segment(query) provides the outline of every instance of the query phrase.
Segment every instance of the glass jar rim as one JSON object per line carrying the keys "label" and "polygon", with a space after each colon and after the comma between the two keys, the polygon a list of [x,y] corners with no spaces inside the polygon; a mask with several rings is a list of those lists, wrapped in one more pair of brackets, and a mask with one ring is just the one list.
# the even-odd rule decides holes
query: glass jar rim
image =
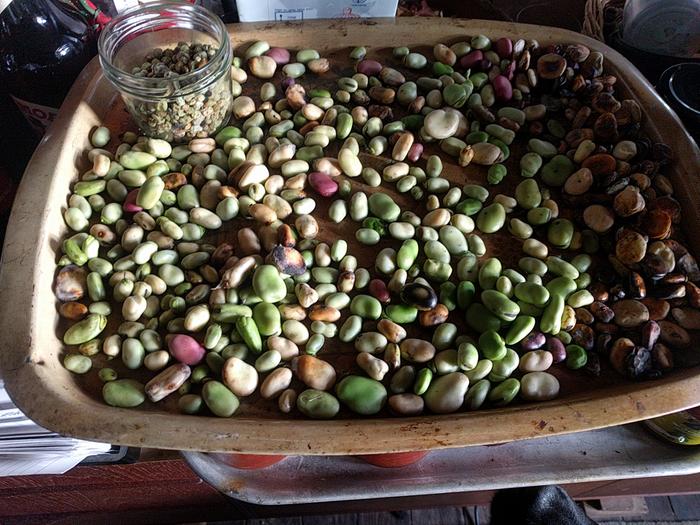
{"label": "glass jar rim", "polygon": [[[98,40],[98,56],[105,76],[120,89],[135,95],[168,98],[184,96],[201,89],[200,83],[209,82],[209,75],[230,65],[232,50],[225,24],[212,12],[199,6],[185,2],[177,2],[165,0],[152,2],[130,8],[111,20],[101,33]],[[203,66],[184,74],[178,74],[171,77],[147,77],[135,75],[130,72],[115,65],[113,61],[122,45],[132,38],[146,33],[177,28],[178,18],[183,21],[197,17],[210,29],[210,35],[218,40],[218,47],[213,57]]]}

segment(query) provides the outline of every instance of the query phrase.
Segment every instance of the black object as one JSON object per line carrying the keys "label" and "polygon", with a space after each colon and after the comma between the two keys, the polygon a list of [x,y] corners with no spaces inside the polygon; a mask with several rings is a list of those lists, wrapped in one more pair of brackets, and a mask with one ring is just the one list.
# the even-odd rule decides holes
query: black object
{"label": "black object", "polygon": [[0,14],[0,77],[3,87],[12,98],[17,106],[40,135],[54,118],[57,110],[79,73],[96,53],[96,34],[94,28],[85,17],[60,0],[12,0]]}
{"label": "black object", "polygon": [[497,492],[491,504],[491,525],[596,525],[560,486],[549,485],[551,486],[505,489]]}
{"label": "black object", "polygon": [[663,72],[656,86],[657,91],[669,104],[693,133],[697,134],[700,130],[700,62],[685,62],[670,67]]}

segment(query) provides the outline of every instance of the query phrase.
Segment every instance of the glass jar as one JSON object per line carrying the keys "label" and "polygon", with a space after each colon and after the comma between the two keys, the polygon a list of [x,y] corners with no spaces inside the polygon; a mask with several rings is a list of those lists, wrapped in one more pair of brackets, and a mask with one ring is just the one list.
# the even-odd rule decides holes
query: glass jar
{"label": "glass jar", "polygon": [[[183,2],[150,2],[144,6],[128,10],[111,21],[101,33],[98,43],[100,61],[104,74],[119,91],[132,117],[146,136],[181,142],[214,134],[229,121],[233,100],[230,73],[232,50],[226,27],[216,15],[201,7]],[[179,64],[177,73],[161,67],[158,76],[147,76],[146,68],[150,66],[145,56],[151,54],[150,60],[163,58],[162,50],[175,49],[177,55],[188,56],[195,46],[205,46],[196,59],[205,63],[192,66],[193,62]]]}

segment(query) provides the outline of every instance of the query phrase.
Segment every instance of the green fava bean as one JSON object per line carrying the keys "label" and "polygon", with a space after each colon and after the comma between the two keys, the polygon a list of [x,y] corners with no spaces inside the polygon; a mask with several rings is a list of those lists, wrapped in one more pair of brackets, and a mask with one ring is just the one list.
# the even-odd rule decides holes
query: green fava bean
{"label": "green fava bean", "polygon": [[457,304],[460,309],[465,310],[470,306],[474,298],[476,291],[474,283],[470,281],[461,281],[457,286],[456,292]]}
{"label": "green fava bean", "polygon": [[505,355],[502,359],[494,361],[492,369],[488,376],[488,379],[493,382],[501,382],[508,378],[518,368],[520,361],[518,354],[513,349],[507,349]]}
{"label": "green fava bean", "polygon": [[546,224],[551,218],[551,209],[544,207],[537,207],[529,210],[526,216],[528,222],[532,225],[536,226]]}
{"label": "green fava bean", "polygon": [[235,321],[236,330],[250,350],[257,354],[262,353],[262,340],[256,324],[252,317],[248,317],[240,316]]}
{"label": "green fava bean", "polygon": [[380,242],[381,237],[380,233],[375,230],[371,228],[361,228],[356,231],[355,236],[356,240],[361,243],[370,246],[375,245]]}
{"label": "green fava bean", "polygon": [[564,300],[560,295],[552,295],[549,303],[544,310],[540,322],[540,330],[544,333],[555,335],[561,330],[561,320],[564,310],[565,305]]}
{"label": "green fava bean", "polygon": [[558,248],[565,249],[569,248],[574,235],[574,225],[569,219],[556,219],[550,223],[548,227],[547,238],[550,243]]}
{"label": "green fava bean", "polygon": [[417,258],[419,250],[419,244],[413,239],[409,239],[403,242],[397,253],[396,260],[397,265],[399,269],[408,270],[414,264]]}
{"label": "green fava bean", "polygon": [[266,302],[260,302],[253,309],[253,319],[258,329],[259,333],[263,336],[271,336],[281,334],[281,317],[278,308],[273,304]]}
{"label": "green fava bean", "polygon": [[116,379],[116,380],[105,383],[102,389],[102,396],[105,402],[111,406],[123,408],[132,408],[141,405],[145,400],[144,386],[140,383],[134,380],[128,379]]}
{"label": "green fava bean", "polygon": [[584,367],[587,363],[587,353],[585,349],[579,345],[571,344],[566,347],[566,366],[571,369],[578,369]]}
{"label": "green fava bean", "polygon": [[479,338],[479,349],[484,357],[493,361],[496,361],[503,358],[506,354],[506,348],[505,343],[501,336],[495,330],[486,330]]}
{"label": "green fava bean", "polygon": [[488,258],[482,265],[479,270],[478,277],[479,284],[483,290],[494,289],[497,280],[500,276],[502,271],[502,264],[498,258]]}
{"label": "green fava bean", "polygon": [[539,206],[542,200],[542,197],[536,180],[532,179],[526,179],[519,183],[515,190],[515,198],[520,206],[528,210]]}
{"label": "green fava bean", "polygon": [[460,369],[466,371],[473,370],[477,366],[479,359],[479,353],[475,346],[472,343],[466,342],[459,345],[457,355],[457,361]]}
{"label": "green fava bean", "polygon": [[550,292],[546,287],[533,283],[527,282],[523,282],[516,285],[514,289],[514,294],[519,300],[538,306],[545,306],[550,297]]}
{"label": "green fava bean", "polygon": [[440,414],[455,412],[462,406],[469,384],[469,379],[462,372],[454,372],[440,377],[433,381],[426,392],[424,397],[426,405],[432,412]]}
{"label": "green fava bean", "polygon": [[510,300],[507,296],[500,292],[495,290],[486,290],[482,292],[481,297],[482,302],[488,310],[499,318],[507,322],[512,321],[516,318],[520,311],[519,306],[514,302]]}
{"label": "green fava bean", "polygon": [[341,327],[339,333],[339,339],[343,342],[351,342],[355,340],[360,333],[362,329],[362,318],[358,315],[350,315],[346,320]]}
{"label": "green fava bean", "polygon": [[308,417],[315,419],[330,419],[337,415],[340,407],[338,400],[330,393],[318,390],[308,389],[299,394],[297,398],[296,405],[300,412]]}
{"label": "green fava bean", "polygon": [[360,316],[362,318],[375,320],[379,319],[382,313],[382,305],[377,299],[371,296],[360,294],[353,298],[350,304],[350,310],[352,314]]}
{"label": "green fava bean", "polygon": [[501,229],[505,225],[506,213],[505,208],[499,203],[494,203],[482,209],[479,213],[476,220],[476,225],[481,232],[485,233],[493,233]]}
{"label": "green fava bean", "polygon": [[380,382],[370,378],[360,376],[350,375],[342,379],[336,386],[336,393],[341,402],[354,412],[363,415],[370,415],[378,413],[385,405],[387,398],[387,392],[385,387]]}
{"label": "green fava bean", "polygon": [[429,387],[432,381],[433,377],[433,372],[428,368],[422,368],[416,375],[415,381],[413,386],[413,390],[414,394],[419,395],[425,394]]}
{"label": "green fava bean", "polygon": [[194,394],[186,394],[181,397],[178,401],[178,407],[183,413],[188,414],[195,414],[200,412],[204,404],[204,402],[201,396]]}
{"label": "green fava bean", "polygon": [[87,373],[91,369],[92,365],[92,361],[89,356],[78,354],[67,354],[64,358],[63,363],[64,367],[68,370],[74,373],[78,374],[82,374]]}
{"label": "green fava bean", "polygon": [[476,410],[480,408],[486,400],[491,388],[491,383],[486,379],[481,379],[471,386],[467,392],[464,405],[469,410]]}
{"label": "green fava bean", "polygon": [[495,387],[489,392],[488,397],[489,402],[496,406],[504,406],[511,402],[517,395],[520,389],[520,382],[514,378],[509,378],[504,381]]}
{"label": "green fava bean", "polygon": [[270,303],[277,303],[283,300],[287,294],[287,288],[276,267],[272,265],[261,265],[256,269],[252,279],[252,283],[254,292],[258,296],[264,301]]}
{"label": "green fava bean", "polygon": [[576,167],[574,163],[565,155],[556,155],[546,164],[542,168],[541,177],[542,181],[551,186],[558,187],[563,186],[569,176],[575,171]]}
{"label": "green fava bean", "polygon": [[570,294],[576,291],[577,287],[576,282],[572,279],[568,277],[563,276],[561,277],[557,277],[551,280],[546,286],[551,295],[556,295],[561,296],[564,300]]}
{"label": "green fava bean", "polygon": [[458,329],[456,325],[452,323],[443,323],[438,326],[433,334],[432,341],[433,346],[438,350],[444,350],[452,346],[458,334]]}
{"label": "green fava bean", "polygon": [[428,278],[438,282],[443,282],[448,280],[452,272],[452,267],[449,263],[432,259],[427,259],[423,266],[423,271]]}
{"label": "green fava bean", "polygon": [[121,354],[122,360],[126,368],[133,370],[140,368],[143,364],[145,356],[145,350],[139,339],[131,338],[126,338],[122,344]]}
{"label": "green fava bean", "polygon": [[368,199],[369,209],[371,214],[388,222],[392,222],[397,220],[401,212],[400,207],[395,203],[391,197],[383,193],[372,193]]}
{"label": "green fava bean", "polygon": [[542,166],[543,162],[542,157],[537,153],[533,152],[529,152],[522,156],[520,162],[521,176],[523,177],[530,178],[535,176]]}
{"label": "green fava bean", "polygon": [[482,333],[489,330],[498,331],[501,327],[501,320],[493,314],[483,305],[477,302],[470,305],[467,310],[466,315],[466,320],[468,325],[477,332]]}
{"label": "green fava bean", "polygon": [[165,188],[165,183],[158,175],[147,179],[139,189],[136,198],[136,204],[144,209],[149,210],[154,207],[158,203]]}
{"label": "green fava bean", "polygon": [[107,323],[107,318],[99,314],[89,314],[86,318],[69,327],[65,333],[63,339],[64,343],[68,345],[79,345],[95,338],[103,331]]}
{"label": "green fava bean", "polygon": [[457,228],[451,225],[445,225],[440,228],[439,235],[440,240],[447,249],[451,255],[462,256],[469,252],[467,241],[463,233]]}
{"label": "green fava bean", "polygon": [[209,410],[215,415],[219,417],[229,417],[233,415],[238,408],[240,403],[235,394],[219,381],[211,380],[206,382],[202,388],[202,397]]}
{"label": "green fava bean", "polygon": [[480,380],[486,378],[491,371],[493,367],[493,361],[486,359],[481,359],[473,369],[468,371],[464,372],[467,377],[470,381],[472,383]]}
{"label": "green fava bean", "polygon": [[457,306],[457,296],[456,294],[457,288],[455,284],[448,281],[444,282],[440,285],[440,303],[446,306],[449,311],[453,311]]}
{"label": "green fava bean", "polygon": [[508,330],[504,339],[505,343],[508,345],[513,345],[523,340],[535,327],[535,318],[529,315],[519,315],[515,320]]}
{"label": "green fava bean", "polygon": [[567,277],[573,280],[579,277],[579,271],[571,264],[558,257],[553,256],[549,256],[544,260],[549,271],[555,274],[563,277]]}
{"label": "green fava bean", "polygon": [[409,324],[414,322],[418,315],[418,311],[415,307],[407,305],[389,305],[386,309],[386,314],[389,319],[398,324]]}

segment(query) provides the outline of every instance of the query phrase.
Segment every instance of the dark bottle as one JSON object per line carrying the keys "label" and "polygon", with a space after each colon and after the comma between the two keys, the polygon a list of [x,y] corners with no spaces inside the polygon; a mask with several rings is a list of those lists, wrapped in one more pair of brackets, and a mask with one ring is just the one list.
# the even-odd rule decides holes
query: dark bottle
{"label": "dark bottle", "polygon": [[22,113],[38,133],[42,134],[55,117],[57,111],[71,86],[82,69],[96,53],[96,28],[71,5],[60,0],[0,0],[0,78],[2,87],[11,97]]}

